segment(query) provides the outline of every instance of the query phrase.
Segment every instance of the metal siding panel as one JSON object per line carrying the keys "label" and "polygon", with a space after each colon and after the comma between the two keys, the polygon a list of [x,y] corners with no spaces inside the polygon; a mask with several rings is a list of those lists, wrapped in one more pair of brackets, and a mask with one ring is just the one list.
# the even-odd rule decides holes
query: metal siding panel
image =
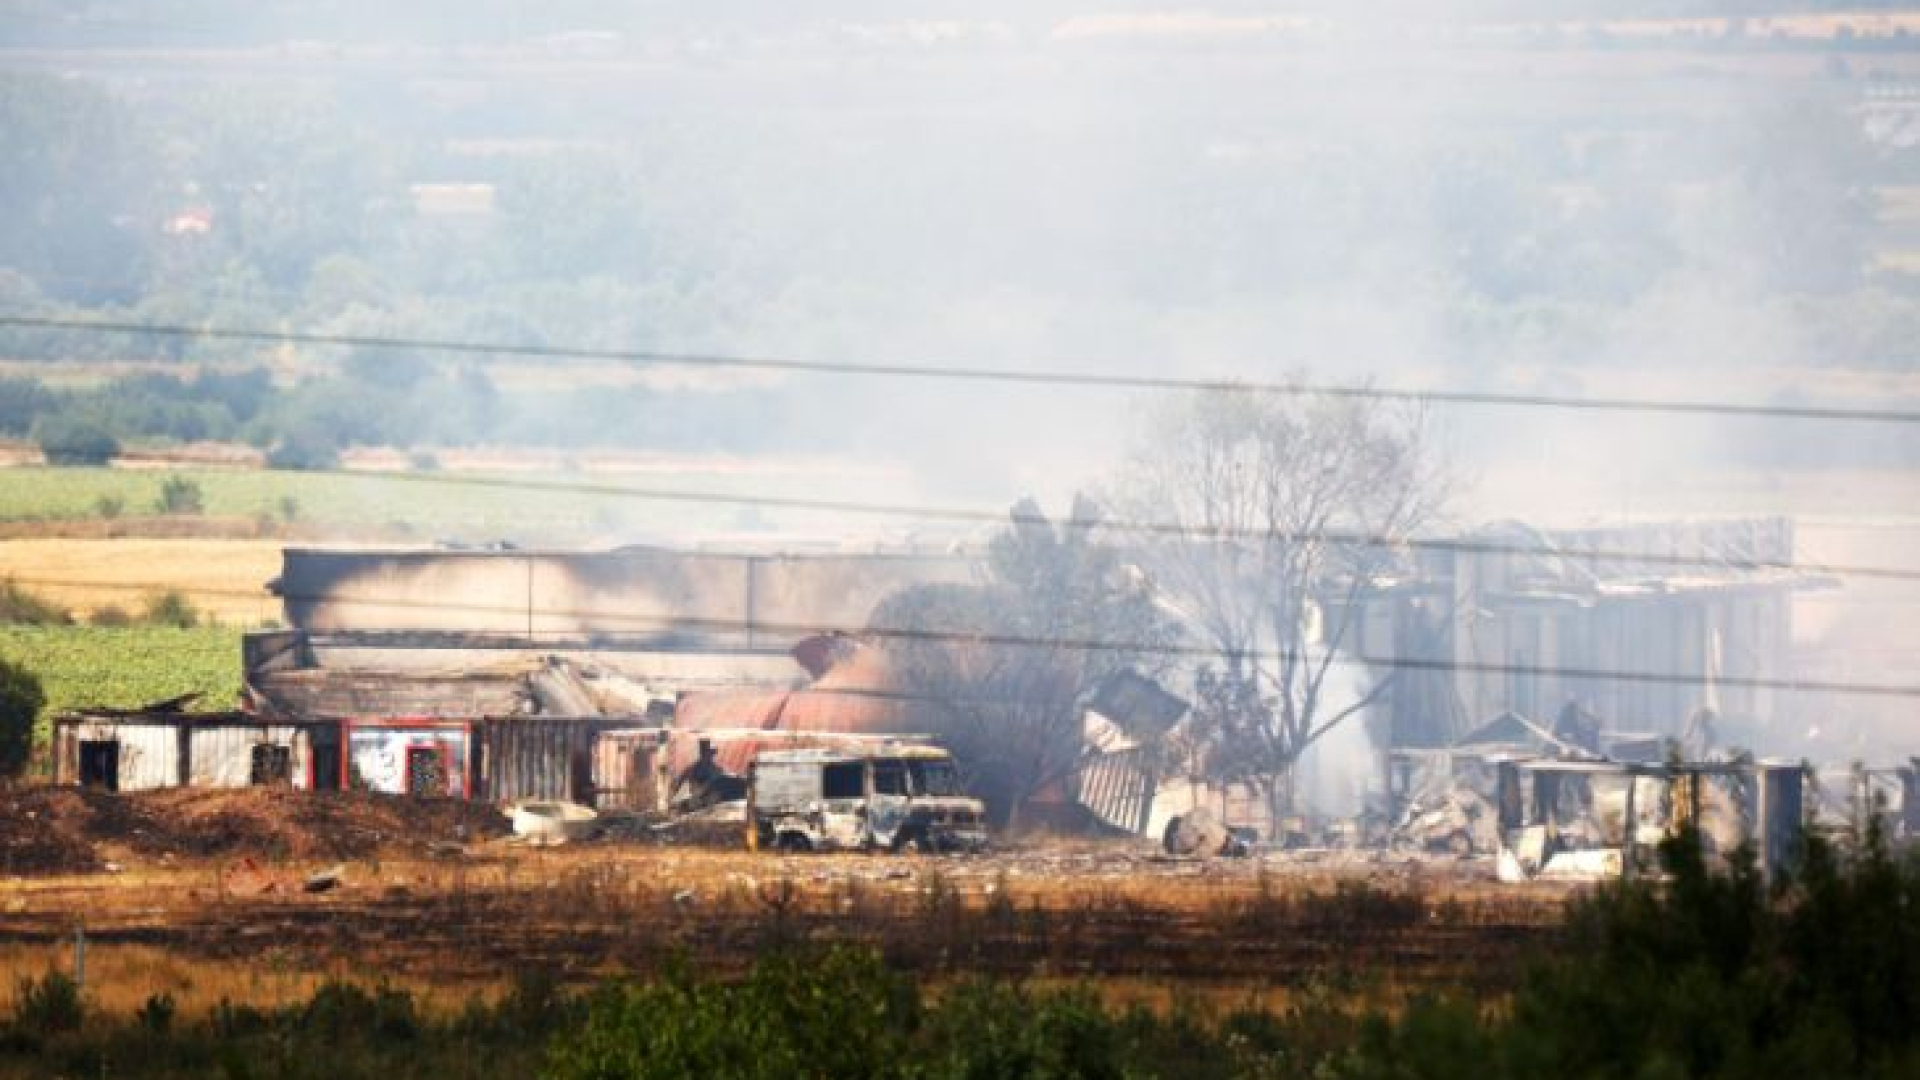
{"label": "metal siding panel", "polygon": [[288,728],[287,741],[291,748],[292,787],[301,790],[309,789],[313,758],[313,748],[311,734],[308,730],[300,728]]}
{"label": "metal siding panel", "polygon": [[[235,729],[228,727],[199,728],[191,732],[189,746],[189,783],[196,787],[244,787],[250,775],[252,739],[237,738]],[[246,755],[247,760],[235,762],[236,755]]]}
{"label": "metal siding panel", "polygon": [[119,787],[121,791],[149,790],[176,786],[179,773],[179,749],[176,728],[172,725],[141,725],[108,726],[108,738],[117,738],[121,744]]}
{"label": "metal siding panel", "polygon": [[54,729],[54,743],[53,750],[55,784],[77,785],[79,779],[78,760],[78,745],[73,724],[56,721]]}
{"label": "metal siding panel", "polygon": [[220,724],[193,728],[189,753],[191,785],[198,787],[239,788],[251,784],[253,748],[258,745],[282,745],[290,748],[292,779],[295,787],[305,787],[311,743],[302,729],[289,725]]}

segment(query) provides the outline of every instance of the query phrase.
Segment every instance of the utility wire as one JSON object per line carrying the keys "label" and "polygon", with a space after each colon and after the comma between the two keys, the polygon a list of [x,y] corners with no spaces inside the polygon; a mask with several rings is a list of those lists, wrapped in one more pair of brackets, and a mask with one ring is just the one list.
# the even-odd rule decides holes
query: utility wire
{"label": "utility wire", "polygon": [[[1161,642],[1132,642],[886,627],[834,627],[829,625],[699,616],[655,616],[596,609],[535,607],[531,605],[328,593],[282,593],[281,600],[414,610],[451,611],[509,616],[525,627],[525,620],[562,619],[633,625],[633,631],[774,634],[797,638],[835,633],[856,638],[980,647],[1049,649],[1073,652],[1108,652],[1193,659],[1226,655],[1218,647]],[[1351,655],[1352,660],[1370,667],[1412,671],[1544,676],[1562,679],[1665,685],[1706,686],[1798,693],[1829,693],[1875,697],[1920,698],[1920,685],[1724,676],[1411,658]],[[599,628],[579,631],[438,631],[449,636],[444,648],[467,649],[477,636],[524,641],[528,647],[585,636],[589,647],[606,652],[647,648],[648,643],[618,643],[596,636],[610,632]],[[168,589],[196,596],[260,599],[260,594],[250,590],[179,584],[14,578],[14,584],[40,588],[97,589]],[[416,630],[358,632],[373,637],[384,634],[429,643],[436,630]],[[1284,654],[1279,649],[1255,649],[1243,655],[1253,658],[1280,659]],[[326,631],[308,631],[324,639]]]}
{"label": "utility wire", "polygon": [[[1466,554],[1522,555],[1561,559],[1894,580],[1920,580],[1920,570],[1858,565],[1624,551],[1615,549],[1571,548],[1490,540],[1395,537],[1348,530],[1319,530],[1308,532],[1272,532],[1261,529],[1198,529],[1180,523],[1102,519],[1094,527],[1115,532],[1209,541],[1229,540],[1258,543],[1316,543]],[[626,498],[643,501],[950,521],[968,524],[1006,525],[1013,521],[1010,512],[951,507],[639,487],[583,481],[545,481],[413,471],[371,473],[329,469],[318,474],[360,481],[387,480],[401,483],[440,484],[513,491]]]}
{"label": "utility wire", "polygon": [[1920,411],[1847,407],[1772,405],[1705,400],[1587,397],[1469,391],[1398,389],[1346,384],[1184,378],[1047,370],[795,359],[696,352],[609,349],[370,335],[353,335],[0,314],[0,326],[68,332],[134,334],[195,340],[247,342],[511,356],[557,360],[614,362],[645,366],[674,366],[805,373],[1169,391],[1204,391],[1318,396],[1431,404],[1555,408],[1576,410],[1700,414],[1798,420],[1920,424]]}
{"label": "utility wire", "polygon": [[195,35],[214,35],[214,30],[203,27],[106,16],[91,16],[75,14],[58,15],[14,10],[0,11],[0,19],[20,21],[58,26],[64,28],[87,28],[143,30],[172,34]]}
{"label": "utility wire", "polygon": [[[1740,414],[1839,419],[1920,420],[1920,414],[1883,410],[1822,410],[1780,406],[1751,406],[1716,403],[1557,398],[1396,390],[1283,383],[1220,382],[966,368],[936,368],[823,363],[683,353],[634,352],[233,329],[0,315],[0,326],[326,345],[419,349],[622,361],[646,364],[697,364],[864,374],[993,379],[1188,390],[1220,390],[1483,403],[1622,409],[1640,407],[1664,411],[1714,411]],[[1397,538],[1346,531],[1280,534],[1259,530],[1196,530],[1179,524],[1115,521],[1100,524],[1115,531],[1219,540],[1302,543],[1313,542],[1477,554],[1510,554],[1755,571],[1775,571],[1896,580],[1920,580],[1920,572],[1876,567],[1557,548],[1486,541]],[[712,504],[999,524],[1009,520],[1002,512],[829,500],[649,489],[579,482],[547,482],[406,472],[378,474],[381,479],[537,491],[610,496],[687,504]],[[366,475],[335,470],[329,474],[362,478]]]}

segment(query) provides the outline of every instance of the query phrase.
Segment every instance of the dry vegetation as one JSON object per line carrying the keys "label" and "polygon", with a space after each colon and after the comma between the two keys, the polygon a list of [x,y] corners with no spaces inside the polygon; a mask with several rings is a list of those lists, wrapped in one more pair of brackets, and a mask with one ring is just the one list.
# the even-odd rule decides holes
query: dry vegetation
{"label": "dry vegetation", "polygon": [[[93,949],[116,965],[117,994],[237,995],[236,981],[277,1001],[304,994],[309,983],[273,973],[349,970],[461,994],[496,988],[506,972],[532,964],[583,984],[613,973],[656,971],[682,957],[706,969],[738,971],[773,944],[855,943],[880,948],[892,964],[936,979],[977,974],[1106,981],[1122,996],[1171,982],[1210,995],[1268,997],[1333,977],[1353,980],[1352,992],[1394,995],[1439,984],[1502,990],[1514,956],[1556,921],[1564,892],[1492,886],[1485,864],[1348,856],[1202,862],[1162,858],[1140,844],[1047,845],[972,858],[765,855],[660,842],[599,842],[536,850],[498,839],[500,816],[478,806],[287,792],[168,792],[122,797],[64,791],[18,794],[5,817],[14,839],[13,869],[40,875],[0,879],[0,980],[40,972],[83,922]],[[345,883],[324,893],[303,892],[306,874],[342,862]],[[25,835],[48,837],[31,853]]]}
{"label": "dry vegetation", "polygon": [[228,625],[253,626],[280,617],[279,600],[266,592],[263,585],[280,571],[281,540],[151,539],[62,539],[11,539],[0,545],[0,579],[13,579],[84,620],[104,606],[135,612],[154,594],[177,589],[215,621]]}

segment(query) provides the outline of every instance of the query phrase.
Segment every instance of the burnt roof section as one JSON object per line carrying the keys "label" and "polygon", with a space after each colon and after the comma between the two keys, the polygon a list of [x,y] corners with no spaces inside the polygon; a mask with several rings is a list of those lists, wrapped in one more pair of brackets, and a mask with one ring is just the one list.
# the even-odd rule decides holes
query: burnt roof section
{"label": "burnt roof section", "polygon": [[257,673],[248,687],[249,702],[262,714],[319,718],[400,717],[470,718],[529,714],[532,700],[524,676],[493,673],[456,673],[436,675],[358,670],[308,668]]}

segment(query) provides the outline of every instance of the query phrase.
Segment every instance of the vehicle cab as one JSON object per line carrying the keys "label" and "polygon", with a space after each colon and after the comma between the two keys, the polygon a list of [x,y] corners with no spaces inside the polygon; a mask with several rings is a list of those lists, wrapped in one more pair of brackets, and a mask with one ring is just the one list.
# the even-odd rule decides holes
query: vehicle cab
{"label": "vehicle cab", "polygon": [[926,745],[890,743],[853,749],[805,749],[762,751],[752,765],[747,802],[747,838],[750,846],[794,850],[893,850],[932,851],[977,850],[986,844],[984,804],[963,793],[950,755],[943,749]]}

